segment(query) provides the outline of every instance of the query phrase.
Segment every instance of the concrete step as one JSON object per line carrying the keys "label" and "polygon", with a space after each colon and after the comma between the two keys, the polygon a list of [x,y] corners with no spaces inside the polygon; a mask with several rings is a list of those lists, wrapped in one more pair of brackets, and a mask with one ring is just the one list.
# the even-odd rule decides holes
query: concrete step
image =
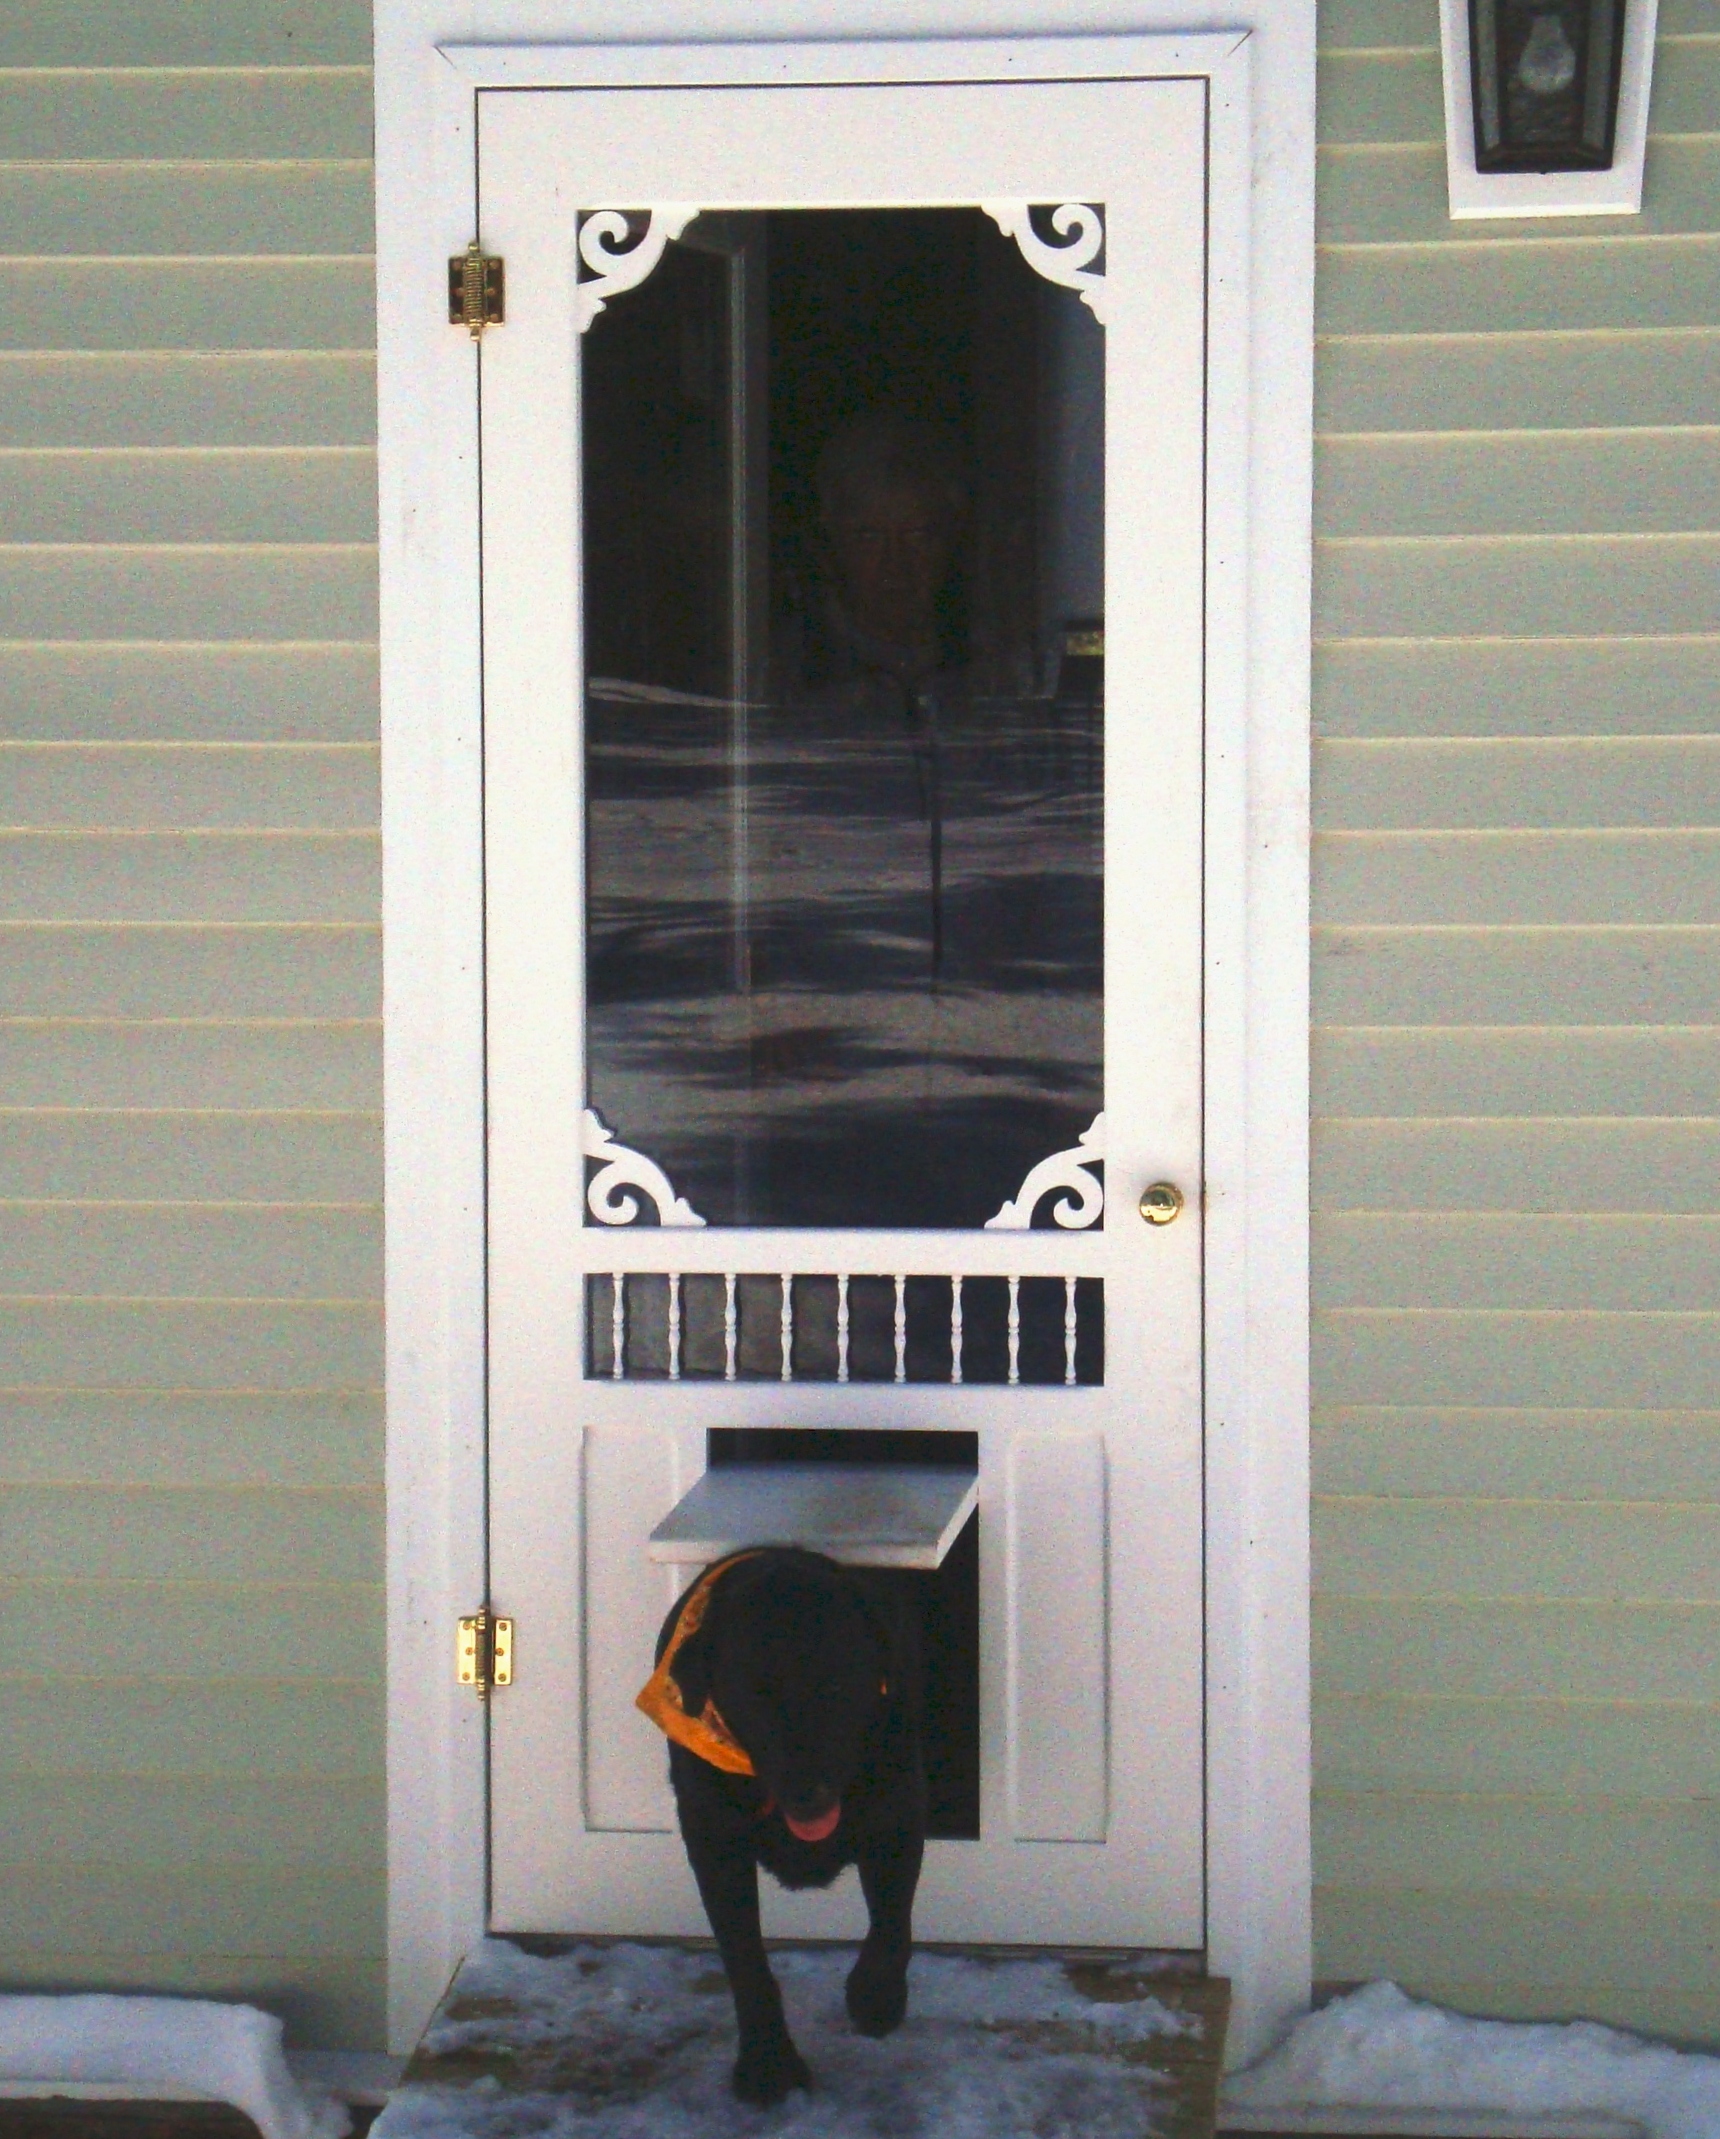
{"label": "concrete step", "polygon": [[[770,1949],[792,2033],[818,2084],[767,2114],[772,2139],[904,2139],[911,2133],[1015,2139],[1075,2130],[1085,2139],[1213,2139],[1230,1986],[1148,1953],[1007,1948],[915,1948],[907,2022],[882,2042],[856,2036],[843,2012],[842,1987],[854,1948],[781,1942]],[[636,2133],[656,2139],[741,2139],[760,2130],[761,2113],[737,2103],[728,2087],[736,2036],[726,1981],[710,1942],[533,1939],[487,1939],[462,1965],[370,2139],[403,2139],[433,2128],[440,2139],[503,2139],[529,2128],[569,2139]]]}

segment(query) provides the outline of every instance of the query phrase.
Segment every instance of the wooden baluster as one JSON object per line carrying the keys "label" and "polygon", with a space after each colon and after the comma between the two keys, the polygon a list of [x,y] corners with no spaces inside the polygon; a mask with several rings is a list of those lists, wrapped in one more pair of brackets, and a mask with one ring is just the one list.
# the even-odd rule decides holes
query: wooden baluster
{"label": "wooden baluster", "polygon": [[955,1274],[952,1278],[951,1333],[951,1383],[959,1386],[963,1380],[963,1277]]}
{"label": "wooden baluster", "polygon": [[905,1292],[906,1276],[899,1274],[894,1277],[895,1295],[894,1326],[895,1346],[894,1380],[899,1384],[906,1381],[906,1343],[907,1337]]}
{"label": "wooden baluster", "polygon": [[725,1380],[732,1382],[737,1379],[738,1322],[735,1273],[725,1273],[725,1298],[724,1321],[725,1343]]}
{"label": "wooden baluster", "polygon": [[679,1381],[681,1374],[681,1280],[679,1273],[670,1273],[668,1280],[669,1290],[668,1313],[668,1373],[670,1381]]}
{"label": "wooden baluster", "polygon": [[781,1350],[780,1378],[785,1383],[792,1381],[793,1317],[792,1275],[784,1272],[781,1276],[780,1344]]}
{"label": "wooden baluster", "polygon": [[850,1334],[849,1279],[848,1274],[838,1274],[837,1340],[838,1354],[838,1383],[847,1383],[849,1379],[849,1344]]}
{"label": "wooden baluster", "polygon": [[1020,1377],[1019,1359],[1020,1345],[1020,1308],[1019,1299],[1020,1277],[1012,1274],[1008,1279],[1008,1385],[1013,1386],[1019,1385]]}
{"label": "wooden baluster", "polygon": [[1078,1326],[1076,1280],[1073,1276],[1065,1276],[1065,1293],[1064,1337],[1065,1341],[1065,1386],[1075,1386],[1077,1381],[1076,1356]]}

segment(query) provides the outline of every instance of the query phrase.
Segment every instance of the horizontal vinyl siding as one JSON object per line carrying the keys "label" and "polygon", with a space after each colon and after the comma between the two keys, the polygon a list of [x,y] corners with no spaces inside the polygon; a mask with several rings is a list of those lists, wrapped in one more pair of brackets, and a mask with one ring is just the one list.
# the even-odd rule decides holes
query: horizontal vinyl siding
{"label": "horizontal vinyl siding", "polygon": [[6,393],[0,408],[0,445],[41,450],[188,449],[211,459],[220,449],[292,447],[325,453],[374,447],[376,408],[374,360],[363,351],[282,354],[268,350],[217,354],[152,351],[9,356]]}
{"label": "horizontal vinyl siding", "polygon": [[109,162],[139,159],[191,161],[322,158],[349,164],[369,156],[372,126],[370,69],[366,67],[153,66],[144,71],[97,66],[87,47],[82,66],[28,68],[12,72],[0,86],[6,133],[18,157],[54,161],[75,158]]}
{"label": "horizontal vinyl siding", "polygon": [[374,541],[376,504],[374,454],[366,447],[271,446],[262,448],[224,447],[178,451],[146,448],[15,451],[8,456],[9,489],[0,503],[0,539],[19,544],[100,542],[105,544]]}
{"label": "horizontal vinyl siding", "polygon": [[277,0],[188,9],[181,0],[43,0],[0,25],[0,218],[8,299],[0,337],[0,1625],[0,1988],[122,1988],[250,1998],[284,2014],[295,2045],[379,2047],[384,1997],[380,1089],[369,13],[360,0]]}
{"label": "horizontal vinyl siding", "polygon": [[1677,2036],[1720,2042],[1720,665],[1720,9],[1708,0],[1663,5],[1642,217],[1486,226],[1446,218],[1435,0],[1322,0],[1316,637],[1315,1102],[1316,1970],[1330,1981],[1385,1976],[1470,2010],[1517,2016],[1587,2014]]}

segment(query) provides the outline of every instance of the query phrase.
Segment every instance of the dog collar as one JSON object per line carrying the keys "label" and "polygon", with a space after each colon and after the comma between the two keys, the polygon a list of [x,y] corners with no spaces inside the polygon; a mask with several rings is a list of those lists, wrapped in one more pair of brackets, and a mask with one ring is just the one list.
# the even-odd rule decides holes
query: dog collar
{"label": "dog collar", "polygon": [[699,1716],[689,1715],[671,1668],[678,1651],[702,1624],[716,1583],[733,1567],[760,1554],[752,1550],[728,1556],[706,1571],[684,1599],[673,1630],[656,1669],[636,1699],[635,1706],[671,1739],[708,1763],[728,1773],[751,1777],[755,1774],[754,1762],[730,1731],[713,1702],[708,1697]]}

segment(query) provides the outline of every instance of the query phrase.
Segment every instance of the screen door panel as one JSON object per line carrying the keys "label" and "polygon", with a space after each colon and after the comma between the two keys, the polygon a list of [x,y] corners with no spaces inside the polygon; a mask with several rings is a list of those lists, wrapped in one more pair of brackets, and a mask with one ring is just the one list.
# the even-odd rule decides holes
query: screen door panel
{"label": "screen door panel", "polygon": [[[482,343],[492,1602],[517,1620],[515,1683],[492,1704],[493,1919],[499,1928],[653,1933],[703,1928],[665,1787],[663,1741],[630,1705],[678,1578],[646,1557],[649,1528],[744,1429],[970,1437],[980,1509],[964,1548],[974,1616],[972,1807],[930,1845],[916,1928],[925,1938],[1201,1942],[1199,1215],[1149,1228],[1135,1203],[1155,1178],[1199,1187],[1204,91],[1192,81],[480,96],[483,241],[508,259],[509,320]],[[822,1895],[766,1894],[770,1929],[845,1936],[864,1926],[853,1879]]]}

